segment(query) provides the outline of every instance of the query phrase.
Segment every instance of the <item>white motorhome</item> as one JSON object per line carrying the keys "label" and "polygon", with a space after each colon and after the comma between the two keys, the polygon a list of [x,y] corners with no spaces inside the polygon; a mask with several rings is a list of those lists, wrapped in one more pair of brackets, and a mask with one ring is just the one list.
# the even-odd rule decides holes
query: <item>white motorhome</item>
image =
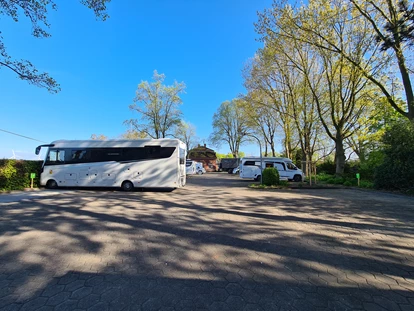
{"label": "white motorhome", "polygon": [[[281,180],[292,180],[298,182],[304,180],[305,176],[302,171],[295,166],[291,160],[287,158],[273,157],[262,157],[262,168],[264,169],[268,167],[274,167],[278,170]],[[260,157],[246,157],[241,159],[240,168],[240,178],[260,180],[261,174],[260,165],[261,167],[261,161]]]}
{"label": "white motorhome", "polygon": [[192,160],[188,159],[186,162],[186,174],[189,175],[197,174],[202,175],[202,174],[206,173],[206,171],[203,166],[202,163]]}
{"label": "white motorhome", "polygon": [[143,188],[174,188],[183,187],[186,183],[185,165],[186,145],[178,139],[142,139],[138,140],[59,140],[47,145],[42,145],[35,148],[38,155],[42,147],[48,147],[48,149],[40,178],[40,184],[49,188],[66,187],[120,187],[126,191],[131,191],[134,187]]}
{"label": "white motorhome", "polygon": [[186,174],[188,175],[192,175],[196,174],[196,164],[197,162],[192,160],[188,160],[190,159],[186,160]]}

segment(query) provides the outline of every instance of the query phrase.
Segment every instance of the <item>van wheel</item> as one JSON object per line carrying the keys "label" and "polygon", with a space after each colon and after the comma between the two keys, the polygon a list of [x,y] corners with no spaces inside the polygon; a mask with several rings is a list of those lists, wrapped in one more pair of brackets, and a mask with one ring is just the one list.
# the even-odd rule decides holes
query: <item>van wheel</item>
{"label": "van wheel", "polygon": [[128,192],[133,190],[134,188],[134,186],[132,182],[128,181],[124,181],[121,186],[121,187],[123,191],[127,191]]}
{"label": "van wheel", "polygon": [[261,179],[261,175],[257,175],[259,176],[256,176],[254,180],[256,181],[260,181]]}
{"label": "van wheel", "polygon": [[232,174],[233,173],[233,169],[229,169],[228,172],[228,174]]}
{"label": "van wheel", "polygon": [[294,182],[301,182],[302,180],[302,176],[298,175],[295,175],[293,179]]}
{"label": "van wheel", "polygon": [[50,189],[54,189],[58,188],[58,185],[56,181],[54,180],[49,180],[46,184],[46,188]]}

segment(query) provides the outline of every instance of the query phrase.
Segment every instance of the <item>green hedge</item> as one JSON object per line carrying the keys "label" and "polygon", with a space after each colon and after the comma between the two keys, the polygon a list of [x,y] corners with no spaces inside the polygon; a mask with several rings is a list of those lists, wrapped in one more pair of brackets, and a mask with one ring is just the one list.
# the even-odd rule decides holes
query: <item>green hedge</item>
{"label": "green hedge", "polygon": [[11,159],[0,159],[0,191],[19,190],[30,187],[30,173],[36,173],[36,177],[34,180],[34,187],[39,187],[39,179],[42,165],[42,161],[17,160]]}
{"label": "green hedge", "polygon": [[279,185],[280,181],[280,177],[278,172],[276,168],[265,168],[263,171],[263,184],[267,186],[270,186]]}

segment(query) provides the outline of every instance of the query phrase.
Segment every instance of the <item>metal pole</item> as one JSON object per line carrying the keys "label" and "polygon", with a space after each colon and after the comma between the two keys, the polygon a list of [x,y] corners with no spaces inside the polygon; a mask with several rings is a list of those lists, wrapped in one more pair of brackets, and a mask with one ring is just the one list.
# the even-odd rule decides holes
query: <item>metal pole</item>
{"label": "metal pole", "polygon": [[248,134],[246,135],[255,138],[258,142],[259,146],[260,158],[260,184],[263,185],[263,164],[262,149],[260,139],[255,136],[256,135],[250,134]]}

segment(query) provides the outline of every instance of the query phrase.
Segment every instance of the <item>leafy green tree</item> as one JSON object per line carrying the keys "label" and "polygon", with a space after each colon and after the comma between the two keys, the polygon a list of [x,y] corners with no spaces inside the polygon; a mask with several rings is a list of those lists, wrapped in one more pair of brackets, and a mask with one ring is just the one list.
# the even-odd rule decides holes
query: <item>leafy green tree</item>
{"label": "leafy green tree", "polygon": [[[308,5],[304,5],[295,11],[288,5],[275,5],[272,9],[262,14],[257,29],[263,35],[263,39],[267,44],[271,43],[275,46],[289,46],[290,42],[306,48],[297,48],[291,53],[284,53],[294,64],[298,64],[294,57],[303,50],[308,51],[318,65],[315,69],[323,79],[317,82],[324,87],[315,87],[315,80],[303,69],[301,70],[314,99],[320,120],[326,133],[335,144],[336,175],[343,175],[346,162],[344,141],[353,134],[357,128],[357,121],[366,107],[372,100],[372,88],[368,79],[360,69],[360,64],[364,63],[366,56],[369,52],[372,59],[378,58],[375,51],[371,51],[372,37],[369,24],[353,19],[351,10],[345,0],[311,0]],[[331,45],[339,47],[345,53],[339,53],[327,48],[326,39]],[[352,56],[352,63],[348,59],[345,52]],[[301,69],[303,65],[295,67]]]}
{"label": "leafy green tree", "polygon": [[121,136],[122,139],[136,140],[139,139],[147,138],[147,135],[145,133],[136,131],[136,130],[131,129],[129,130],[128,130],[124,133]]}
{"label": "leafy green tree", "polygon": [[401,120],[391,126],[384,135],[383,142],[385,144],[383,164],[376,169],[375,180],[375,185],[379,188],[393,189],[406,190],[414,192],[414,125],[410,122],[406,120]]}
{"label": "leafy green tree", "polygon": [[[391,60],[388,66],[389,72],[387,74],[397,81],[402,83],[404,89],[406,101],[406,110],[401,108],[395,100],[393,92],[396,83],[386,84],[378,78],[375,72],[375,67],[368,71],[364,69],[363,73],[382,91],[388,102],[398,113],[414,122],[414,97],[411,72],[413,72],[413,68],[409,66],[409,57],[412,53],[412,48],[414,40],[414,5],[405,0],[396,1],[388,0],[350,0],[354,8],[360,15],[356,17],[364,20],[371,25],[377,44],[372,46],[371,52],[378,48],[385,52],[382,58]],[[347,54],[340,49],[339,52],[345,55],[349,61],[353,61],[352,56]],[[393,71],[394,67],[398,68],[399,78]]]}
{"label": "leafy green tree", "polygon": [[[23,17],[29,18],[32,28],[32,35],[37,38],[46,38],[51,36],[48,30],[50,27],[47,16],[49,10],[56,10],[57,6],[53,0],[0,0],[0,14],[10,18],[17,23]],[[56,93],[60,91],[60,86],[47,72],[39,72],[33,64],[28,60],[21,60],[15,59],[8,53],[0,32],[0,69],[3,67],[9,69],[15,73],[19,78],[39,87],[46,88],[49,92]],[[111,0],[80,0],[81,3],[94,11],[96,17],[101,20],[105,20],[109,17],[106,12],[106,5]]]}
{"label": "leafy green tree", "polygon": [[134,100],[135,103],[129,106],[130,110],[138,113],[140,119],[133,119],[127,120],[123,123],[131,126],[138,132],[143,133],[152,138],[156,139],[174,135],[176,127],[181,123],[181,119],[182,113],[180,109],[182,101],[179,95],[184,92],[185,88],[184,82],[178,83],[176,80],[173,85],[169,86],[164,85],[165,75],[159,74],[155,69],[153,76],[154,82],[142,81],[138,86]]}
{"label": "leafy green tree", "polygon": [[92,140],[107,140],[108,138],[108,137],[102,134],[96,135],[97,134],[92,134],[91,137]]}
{"label": "leafy green tree", "polygon": [[231,152],[235,158],[239,158],[239,151],[240,147],[248,138],[248,134],[251,129],[249,128],[247,120],[245,119],[241,109],[242,99],[233,99],[235,100],[223,102],[218,109],[218,110],[213,116],[213,132],[209,139],[214,146],[220,147],[224,141],[228,144]]}

